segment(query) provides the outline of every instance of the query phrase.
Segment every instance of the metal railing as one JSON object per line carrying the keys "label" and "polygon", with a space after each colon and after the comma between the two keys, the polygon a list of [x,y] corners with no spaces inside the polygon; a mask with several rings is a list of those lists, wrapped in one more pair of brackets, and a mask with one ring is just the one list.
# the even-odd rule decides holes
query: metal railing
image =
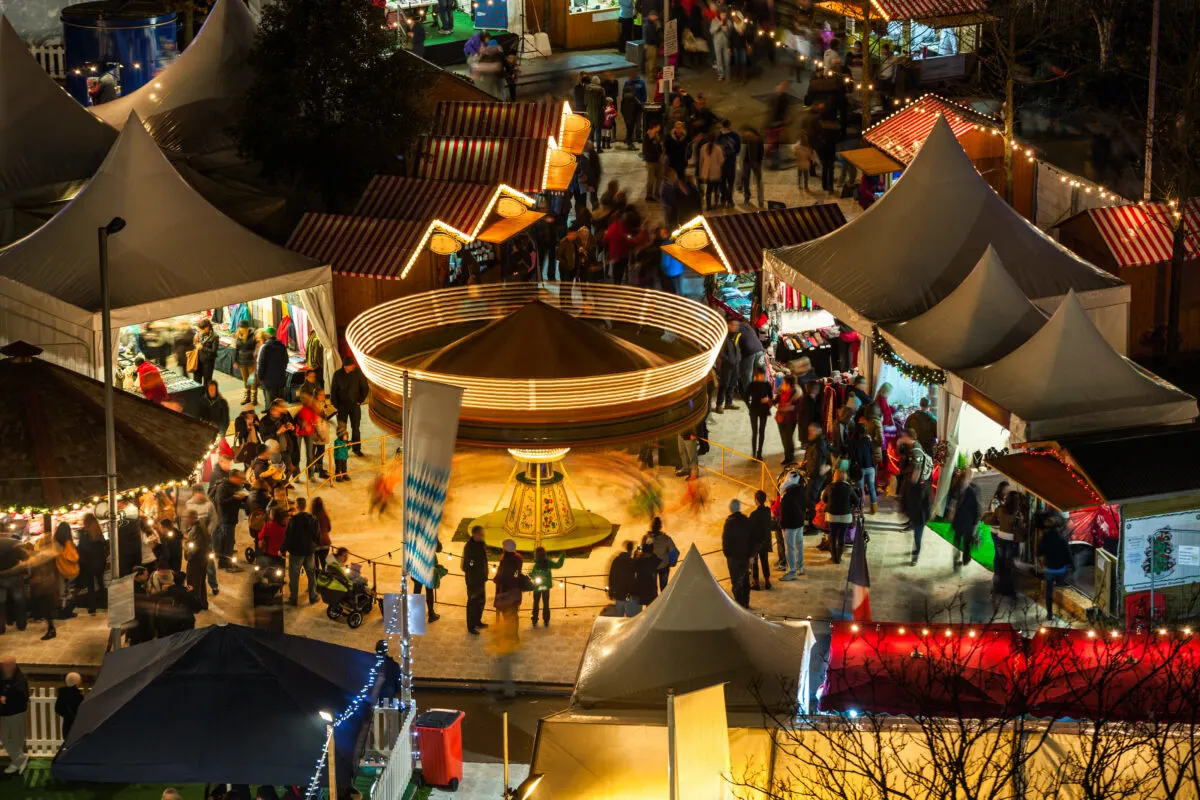
{"label": "metal railing", "polygon": [[[761,460],[713,441],[697,437],[697,441],[703,441],[720,451],[719,466],[715,467],[701,463],[700,467],[703,471],[718,475],[733,482],[755,491],[760,490],[765,491],[769,499],[778,495],[778,489],[775,478],[766,463]],[[735,457],[754,463],[757,468],[759,481],[757,485],[727,472],[727,457]],[[711,452],[707,455],[711,458]]]}
{"label": "metal railing", "polygon": [[[398,460],[400,456],[398,449],[389,457],[389,447],[394,445],[398,448],[402,440],[401,434],[385,434],[346,444],[349,450],[367,448],[363,456],[356,456],[351,452],[347,460],[347,469],[344,475],[351,476],[367,472],[374,472],[387,466],[394,460]],[[314,476],[313,472],[317,462],[305,463],[304,467],[286,483],[286,487],[297,488],[299,484],[303,484],[306,499],[314,491],[333,484],[337,474],[335,470],[334,447],[330,442],[325,448],[319,461],[321,469],[327,473],[327,477],[321,478]],[[378,448],[378,459],[373,453]]]}

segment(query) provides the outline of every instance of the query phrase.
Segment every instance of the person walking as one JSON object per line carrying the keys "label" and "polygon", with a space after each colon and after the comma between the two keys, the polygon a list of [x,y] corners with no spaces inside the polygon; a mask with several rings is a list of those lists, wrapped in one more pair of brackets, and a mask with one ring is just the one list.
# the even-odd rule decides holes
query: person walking
{"label": "person walking", "polygon": [[740,362],[741,356],[737,341],[737,333],[727,332],[720,351],[717,367],[718,379],[718,385],[716,395],[716,404],[712,411],[722,415],[726,409],[735,409],[734,395],[737,388]]}
{"label": "person walking", "polygon": [[601,85],[600,77],[594,75],[585,89],[584,94],[584,103],[587,116],[591,124],[591,139],[594,147],[598,152],[602,147],[602,135],[604,119],[605,97],[604,90]]}
{"label": "person walking", "polygon": [[197,367],[194,377],[196,383],[205,386],[211,382],[219,348],[219,339],[209,319],[203,318],[199,322],[197,327],[198,331],[195,337],[195,345],[197,352]]}
{"label": "person walking", "polygon": [[709,37],[714,58],[718,81],[728,80],[730,60],[729,33],[730,23],[727,12],[721,10],[710,24]]}
{"label": "person walking", "polygon": [[319,532],[317,545],[314,549],[314,561],[318,576],[325,570],[328,554],[332,544],[331,539],[331,531],[332,527],[330,518],[326,510],[323,498],[317,496],[312,501],[310,512],[317,521]]}
{"label": "person walking", "polygon": [[493,605],[497,613],[497,627],[493,635],[492,648],[497,657],[505,697],[514,697],[516,693],[512,673],[512,658],[520,648],[519,615],[522,598],[522,584],[523,560],[516,550],[516,542],[510,538],[502,541],[502,554],[493,579],[495,590]]}
{"label": "person walking", "polygon": [[240,572],[241,568],[236,565],[233,558],[236,526],[243,511],[249,514],[249,495],[245,485],[244,473],[240,470],[233,470],[218,489],[216,506],[220,520],[213,538],[213,547],[218,559],[218,566],[230,572]]}
{"label": "person walking", "polygon": [[1046,512],[1043,523],[1037,553],[1042,563],[1045,590],[1046,622],[1053,621],[1055,617],[1053,606],[1055,587],[1064,583],[1068,573],[1073,567],[1070,549],[1065,536],[1066,515],[1058,512]]}
{"label": "person walking", "polygon": [[227,400],[221,395],[217,381],[209,380],[205,387],[205,393],[201,401],[200,414],[200,419],[213,425],[217,430],[220,437],[224,438],[228,433],[230,421],[230,410]]}
{"label": "person walking", "polygon": [[647,202],[655,202],[659,200],[659,187],[663,180],[664,174],[664,157],[663,150],[662,129],[659,123],[655,122],[648,127],[642,141],[642,158],[645,163],[646,175],[645,198]]}
{"label": "person walking", "polygon": [[[751,533],[751,555],[750,559],[752,579],[751,590],[771,590],[770,573],[770,562],[772,531],[774,522],[770,508],[766,504],[767,496],[764,491],[760,490],[755,493],[755,508],[748,516]],[[760,583],[759,571],[760,565],[764,582]]]}
{"label": "person walking", "polygon": [[720,124],[720,130],[717,135],[717,141],[721,146],[724,153],[724,158],[722,166],[721,191],[721,200],[726,208],[732,209],[734,205],[733,199],[736,187],[737,168],[739,155],[742,149],[742,140],[740,135],[732,129],[731,122],[727,119],[723,119]]}
{"label": "person walking", "polygon": [[18,666],[13,656],[4,656],[0,661],[0,741],[9,757],[10,762],[4,771],[5,775],[23,773],[28,764],[28,758],[26,754],[27,738],[27,714],[29,695],[28,681]]}
{"label": "person walking", "polygon": [[55,712],[62,720],[62,730],[64,742],[69,736],[69,732],[77,716],[79,708],[83,701],[83,695],[79,686],[81,682],[81,675],[76,672],[70,672],[65,677],[65,685],[57,689],[56,693]]}
{"label": "person walking", "polygon": [[661,39],[661,31],[658,12],[652,9],[644,19],[642,34],[646,81],[657,83],[657,70],[658,50]]}
{"label": "person walking", "polygon": [[783,455],[782,464],[786,466],[795,462],[796,427],[800,411],[799,406],[802,401],[794,375],[788,374],[783,377],[776,400],[776,412],[775,417],[783,449]]}
{"label": "person walking", "polygon": [[675,172],[677,179],[681,180],[686,177],[689,159],[689,151],[691,143],[688,137],[683,121],[675,121],[665,139],[664,146],[668,167]]}
{"label": "person walking", "polygon": [[816,156],[816,152],[811,145],[808,132],[800,131],[797,140],[793,145],[792,150],[797,176],[797,186],[804,194],[809,192],[809,179]]}
{"label": "person walking", "polygon": [[704,192],[706,209],[711,211],[721,205],[725,152],[721,145],[712,134],[705,136],[697,152],[697,177]]}
{"label": "person walking", "polygon": [[876,480],[876,443],[869,434],[867,426],[862,420],[854,424],[853,431],[847,447],[847,459],[851,466],[857,466],[862,474],[857,486],[861,501],[870,500],[870,513],[875,514],[877,507]]}
{"label": "person walking", "polygon": [[663,524],[660,517],[656,516],[651,519],[650,529],[646,538],[659,561],[657,573],[659,589],[665,589],[669,578],[670,569],[677,563],[679,551],[673,540],[663,529]]}
{"label": "person walking", "polygon": [[731,583],[731,590],[734,600],[744,608],[750,608],[750,562],[754,544],[749,520],[741,511],[741,502],[734,498],[729,505],[730,514],[725,518],[722,536],[722,553],[725,557]]}
{"label": "person walking", "polygon": [[825,503],[825,518],[829,528],[830,551],[832,563],[840,564],[845,542],[846,535],[854,520],[854,513],[861,501],[857,488],[849,481],[846,471],[839,470],[834,473],[833,481],[824,489],[821,498]]}
{"label": "person walking", "polygon": [[622,549],[610,564],[608,575],[607,590],[609,598],[613,603],[615,615],[619,617],[633,617],[641,610],[636,598],[635,585],[634,542],[627,539],[622,545]]}
{"label": "person walking", "polygon": [[[205,568],[209,587],[214,596],[219,594],[218,578],[215,558],[207,559],[208,554],[215,552],[213,548],[213,539],[220,522],[219,512],[201,484],[194,484],[191,489],[191,496],[182,503],[181,512],[193,511],[199,523],[204,529],[205,534],[206,560]],[[148,558],[144,558],[144,562],[150,562],[146,569],[152,569],[156,560],[151,552]]]}
{"label": "person walking", "polygon": [[263,388],[265,403],[269,408],[272,401],[283,396],[286,385],[289,356],[286,345],[276,339],[276,329],[268,326],[264,331],[265,339],[258,352],[256,374],[258,384]]}
{"label": "person walking", "polygon": [[770,416],[771,409],[775,401],[771,385],[766,379],[765,370],[760,367],[755,367],[753,374],[753,378],[746,389],[745,397],[750,418],[752,457],[761,461],[763,457],[763,449],[767,422]]}
{"label": "person walking", "polygon": [[437,591],[440,587],[441,577],[449,571],[439,563],[437,554],[442,552],[443,548],[439,537],[435,542],[435,547],[431,586],[427,587],[413,577],[412,582],[413,595],[425,595],[427,623],[432,624],[440,619],[440,615],[435,612]]}
{"label": "person walking", "polygon": [[634,0],[619,0],[618,7],[618,38],[616,44],[617,53],[624,55],[626,43],[632,39],[636,9]]}
{"label": "person walking", "polygon": [[548,628],[550,623],[550,591],[553,586],[553,570],[562,568],[565,561],[565,553],[560,553],[556,559],[551,559],[547,554],[544,547],[535,548],[533,563],[530,572],[530,578],[533,584],[532,595],[532,626],[536,628],[538,623],[538,614],[540,606],[543,625]]}
{"label": "person walking", "polygon": [[898,448],[902,458],[907,456],[908,466],[904,481],[905,487],[903,493],[904,509],[909,521],[909,528],[913,533],[913,548],[910,566],[916,566],[919,559],[923,534],[929,518],[931,500],[930,483],[932,475],[932,460],[916,441],[908,440],[900,444]]}
{"label": "person walking", "polygon": [[366,378],[358,368],[353,356],[346,356],[343,360],[342,366],[334,375],[331,386],[330,401],[337,410],[337,424],[339,428],[343,426],[349,421],[353,454],[363,457],[361,445],[361,405],[367,401],[370,389]]}
{"label": "person walking", "polygon": [[982,504],[978,488],[973,481],[973,472],[967,469],[960,472],[957,494],[952,521],[952,528],[954,535],[954,546],[961,551],[961,559],[956,555],[953,560],[953,566],[956,573],[964,565],[969,564],[971,557],[971,551],[977,536],[977,529],[982,516]]}
{"label": "person walking", "polygon": [[235,362],[241,376],[244,392],[241,404],[257,405],[258,383],[255,376],[256,354],[258,346],[253,330],[248,319],[241,319],[238,324],[234,337]]}
{"label": "person walking", "polygon": [[749,205],[753,188],[757,201],[757,205],[761,208],[765,207],[763,176],[763,163],[765,151],[764,137],[753,127],[746,127],[742,129],[741,144],[743,155],[742,162],[742,188],[744,200],[744,204]]}
{"label": "person walking", "polygon": [[808,496],[807,489],[800,472],[793,469],[783,481],[779,507],[779,526],[783,529],[787,558],[787,569],[780,581],[794,581],[797,577],[805,574],[803,535],[807,518]]}
{"label": "person walking", "polygon": [[812,519],[815,513],[816,505],[826,484],[831,467],[829,446],[820,423],[813,421],[808,424],[802,471],[807,494],[805,506],[806,518],[806,526],[812,534],[818,533],[812,525]]}
{"label": "person walking", "polygon": [[468,634],[479,635],[479,629],[489,627],[482,620],[486,599],[486,585],[488,578],[488,560],[483,527],[478,525],[472,527],[469,539],[464,546],[461,559],[466,587],[466,626]]}
{"label": "person walking", "polygon": [[568,283],[574,281],[577,273],[577,263],[579,254],[578,233],[570,228],[563,239],[559,242],[554,257],[549,266],[554,272],[548,270],[545,276],[546,281],[560,281]]}
{"label": "person walking", "polygon": [[290,594],[288,604],[294,607],[298,605],[300,572],[306,574],[309,604],[316,603],[318,597],[314,553],[320,541],[320,527],[315,517],[306,510],[306,498],[299,496],[296,500],[297,509],[287,522],[283,546],[280,551],[287,554],[288,562],[288,574]]}
{"label": "person walking", "polygon": [[[625,81],[622,90],[619,107],[620,114],[625,128],[625,135],[624,139],[627,149],[633,150],[635,141],[639,138],[643,108],[643,103],[638,99],[636,91],[637,86],[631,78]],[[648,201],[654,199],[647,196]]]}
{"label": "person walking", "polygon": [[206,576],[209,561],[210,537],[207,527],[200,522],[196,510],[189,508],[184,513],[183,535],[186,543],[186,580],[200,604],[202,610],[208,609]]}
{"label": "person walking", "polygon": [[[878,509],[877,502],[880,482],[884,480],[883,444],[884,440],[880,411],[876,403],[872,402],[866,408],[858,424],[862,429],[862,433],[857,435],[866,437],[871,442],[872,462],[873,466],[870,475],[871,483],[869,491],[870,500],[870,507],[867,513],[876,514]],[[868,478],[864,469],[864,481]]]}
{"label": "person walking", "polygon": [[764,349],[762,343],[753,327],[741,317],[728,319],[727,328],[739,350],[738,387],[742,398],[746,400],[748,388],[754,374],[755,367],[760,365],[764,356]]}
{"label": "person walking", "polygon": [[997,597],[1016,599],[1015,572],[1015,561],[1018,545],[1018,536],[1023,527],[1020,493],[1010,490],[1006,494],[998,507],[984,515],[983,520],[991,526],[995,554],[994,565],[993,590]]}
{"label": "person walking", "polygon": [[653,550],[653,545],[649,543],[643,543],[634,555],[633,561],[634,575],[634,587],[630,602],[628,616],[634,616],[654,601],[660,594],[658,580],[661,573],[657,568],[659,561]]}

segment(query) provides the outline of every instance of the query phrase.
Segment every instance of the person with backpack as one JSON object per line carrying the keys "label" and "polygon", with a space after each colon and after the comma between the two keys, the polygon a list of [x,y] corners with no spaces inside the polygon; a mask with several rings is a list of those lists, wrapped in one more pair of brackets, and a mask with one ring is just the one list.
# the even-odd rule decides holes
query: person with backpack
{"label": "person with backpack", "polygon": [[299,581],[301,570],[307,577],[309,604],[317,602],[317,575],[314,564],[314,551],[320,543],[320,527],[315,517],[306,511],[306,498],[299,496],[296,500],[297,510],[287,522],[281,553],[286,553],[288,560],[288,574],[290,594],[288,604],[292,606],[298,606]]}
{"label": "person with backpack", "polygon": [[724,152],[724,161],[722,167],[722,199],[726,208],[733,209],[738,158],[742,148],[742,141],[740,135],[732,129],[729,119],[723,119],[720,124],[720,131],[717,139]]}
{"label": "person with backpack", "polygon": [[799,576],[805,574],[803,543],[803,536],[807,513],[808,499],[807,487],[799,471],[793,469],[782,482],[779,512],[779,523],[784,535],[787,558],[787,570],[779,581],[794,581]]}
{"label": "person with backpack", "polygon": [[636,601],[634,550],[634,541],[627,540],[623,543],[622,550],[611,562],[608,574],[607,591],[617,617],[631,617],[636,615],[641,606]]}
{"label": "person with backpack", "polygon": [[830,551],[832,563],[840,565],[847,532],[854,521],[854,513],[860,502],[860,496],[857,489],[849,480],[845,471],[839,470],[834,473],[834,479],[823,491],[821,498],[825,503],[825,518],[829,528]]}
{"label": "person with backpack", "polygon": [[[750,525],[752,546],[750,560],[752,580],[750,590],[771,590],[769,558],[771,551],[773,520],[771,510],[766,504],[767,496],[764,491],[760,490],[755,493],[755,507],[748,516]],[[760,584],[759,571],[760,565],[764,582]]]}
{"label": "person with backpack", "polygon": [[932,460],[917,441],[909,439],[900,443],[898,448],[902,458],[907,458],[908,466],[904,477],[902,497],[904,510],[908,517],[910,529],[913,533],[913,547],[910,566],[916,566],[919,559],[923,534],[929,518],[931,502],[931,494]]}
{"label": "person with backpack", "polygon": [[544,547],[539,547],[535,550],[533,562],[530,572],[530,578],[533,584],[532,595],[532,626],[537,628],[539,605],[541,609],[543,625],[548,628],[550,621],[550,591],[553,585],[553,575],[552,570],[562,568],[565,560],[565,553],[560,553],[556,560],[549,558]]}
{"label": "person with backpack", "polygon": [[651,522],[650,530],[647,535],[646,542],[650,544],[654,554],[659,560],[657,571],[659,590],[665,589],[669,578],[670,569],[676,565],[679,557],[679,551],[672,538],[663,531],[663,524],[660,517],[654,516]]}

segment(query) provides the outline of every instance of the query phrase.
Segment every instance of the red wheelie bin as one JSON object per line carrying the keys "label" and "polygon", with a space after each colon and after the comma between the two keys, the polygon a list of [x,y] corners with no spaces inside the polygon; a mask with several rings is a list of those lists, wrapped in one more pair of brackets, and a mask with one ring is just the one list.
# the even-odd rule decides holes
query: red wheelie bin
{"label": "red wheelie bin", "polygon": [[419,714],[414,722],[421,763],[421,783],[428,785],[445,787],[452,791],[456,791],[463,777],[463,754],[461,722],[465,715],[463,711],[443,709],[432,709]]}

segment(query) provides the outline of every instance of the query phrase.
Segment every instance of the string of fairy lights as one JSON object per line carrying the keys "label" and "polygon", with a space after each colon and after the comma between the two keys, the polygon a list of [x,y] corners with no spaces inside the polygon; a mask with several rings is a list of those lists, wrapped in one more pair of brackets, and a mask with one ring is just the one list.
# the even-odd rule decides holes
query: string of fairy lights
{"label": "string of fairy lights", "polygon": [[938,368],[912,364],[897,354],[891,344],[882,333],[876,325],[872,327],[872,342],[873,352],[885,362],[896,369],[904,376],[920,384],[928,386],[934,385],[940,386],[946,382],[946,374],[944,370]]}

